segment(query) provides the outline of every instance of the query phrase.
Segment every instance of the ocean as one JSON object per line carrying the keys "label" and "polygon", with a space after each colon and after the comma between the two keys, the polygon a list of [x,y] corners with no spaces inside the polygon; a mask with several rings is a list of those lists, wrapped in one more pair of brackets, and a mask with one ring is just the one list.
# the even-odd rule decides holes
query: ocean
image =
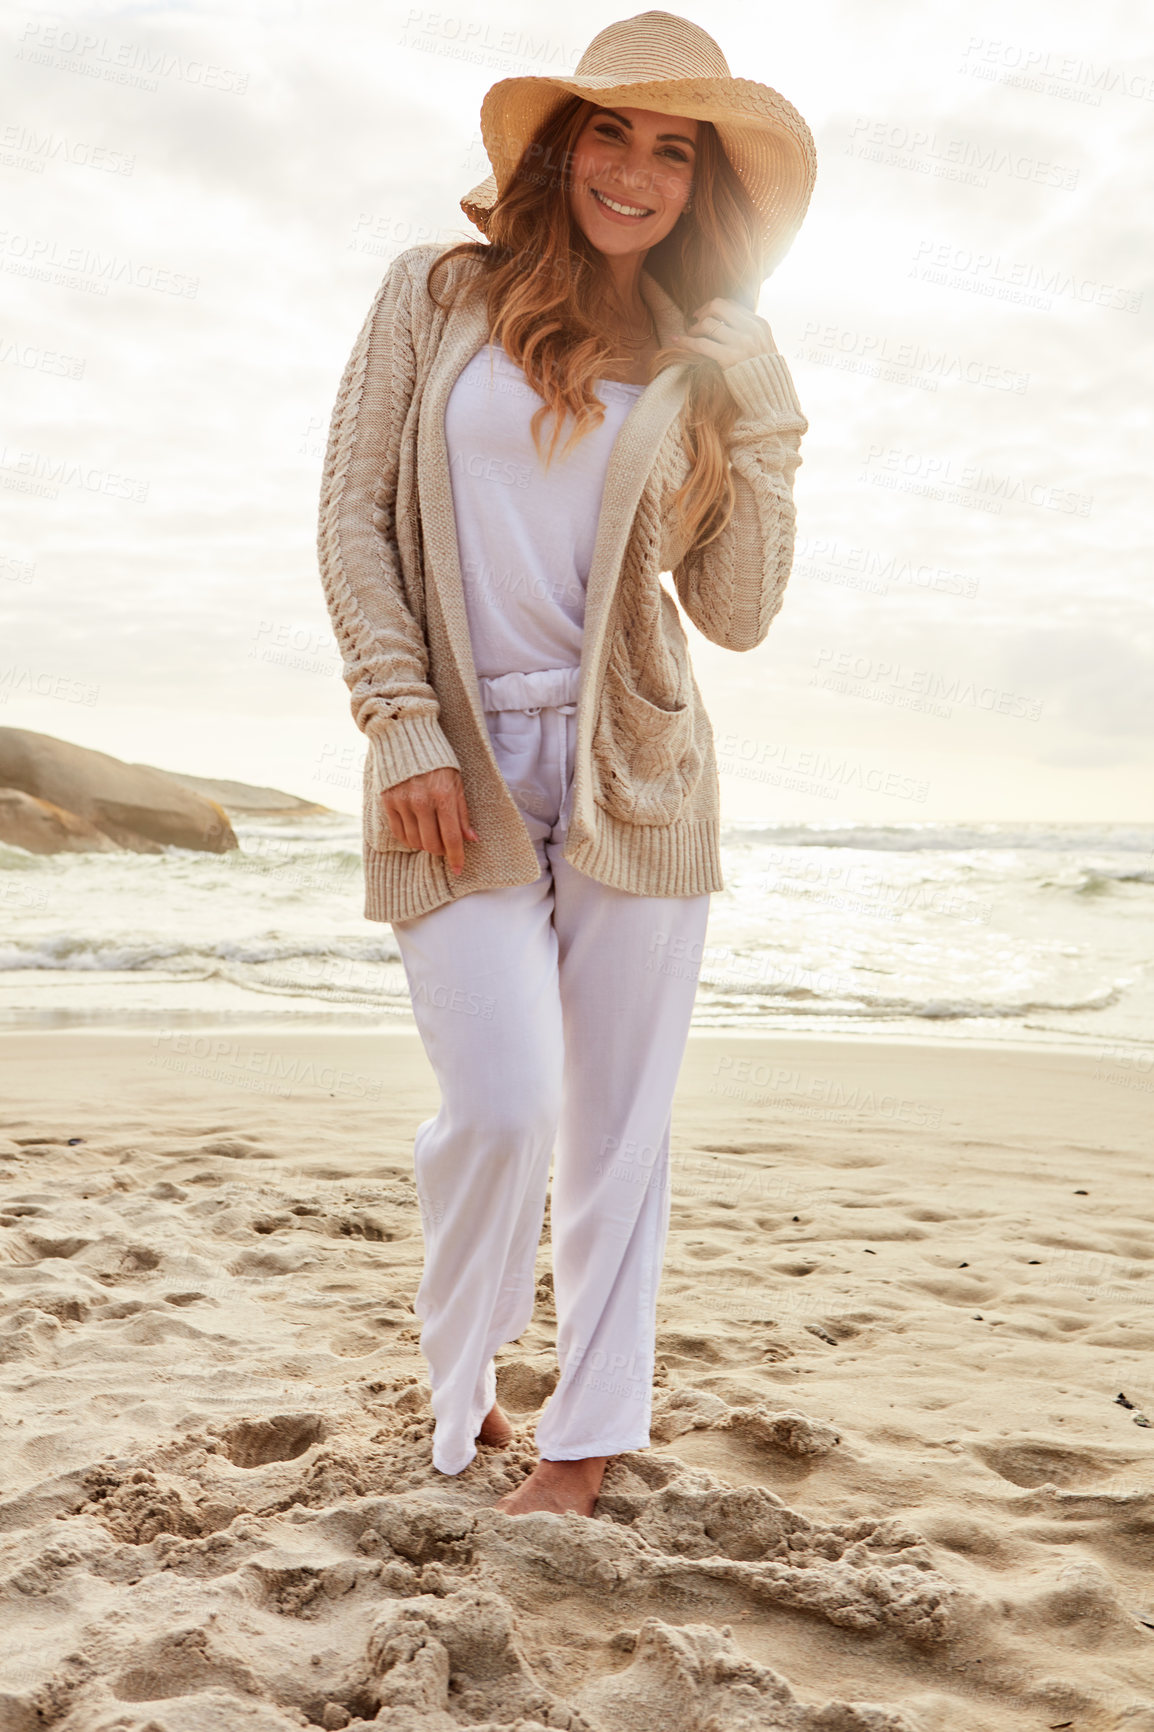
{"label": "ocean", "polygon": [[[1094,1050],[1142,1086],[1154,1088],[1154,824],[735,824],[722,832],[725,890],[714,895],[694,1014],[695,1029],[1046,1045]],[[158,855],[100,854],[37,856],[0,845],[0,1028],[166,1029],[297,1025],[391,1029],[414,1027],[402,968],[390,926],[363,920],[360,818],[332,812],[288,817],[233,817],[240,848],[224,856],[169,849]]]}

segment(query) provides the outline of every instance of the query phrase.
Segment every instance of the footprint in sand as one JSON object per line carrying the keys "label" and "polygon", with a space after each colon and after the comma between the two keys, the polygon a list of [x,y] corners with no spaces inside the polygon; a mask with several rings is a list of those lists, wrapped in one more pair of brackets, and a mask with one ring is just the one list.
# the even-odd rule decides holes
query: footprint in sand
{"label": "footprint in sand", "polygon": [[218,1433],[223,1452],[234,1465],[243,1468],[254,1468],[275,1462],[294,1460],[327,1435],[322,1417],[314,1414],[281,1414],[268,1419],[242,1421]]}
{"label": "footprint in sand", "polygon": [[1131,1457],[1107,1461],[1101,1453],[1054,1444],[1046,1441],[1021,1440],[1011,1443],[976,1444],[973,1452],[1000,1477],[1019,1487],[1033,1488],[1048,1484],[1060,1487],[1081,1485],[1120,1471],[1135,1459]]}

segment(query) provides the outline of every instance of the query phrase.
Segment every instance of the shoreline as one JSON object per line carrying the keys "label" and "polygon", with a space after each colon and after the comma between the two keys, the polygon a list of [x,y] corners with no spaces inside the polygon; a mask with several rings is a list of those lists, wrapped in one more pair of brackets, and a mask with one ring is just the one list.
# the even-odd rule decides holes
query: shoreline
{"label": "shoreline", "polygon": [[[877,1027],[860,1031],[793,1028],[781,1030],[735,1025],[690,1027],[688,1041],[755,1040],[785,1045],[876,1046],[949,1051],[1012,1051],[1027,1054],[1062,1053],[1101,1063],[1095,1048],[1152,1054],[1149,1072],[1154,1093],[1154,1041],[1117,1035],[1087,1036],[1078,1041],[1047,1032],[1036,1038],[1015,1033],[971,1035],[964,1031],[954,1035],[928,1030],[891,1032]],[[31,1026],[0,1026],[0,1041],[105,1037],[154,1041],[162,1033],[207,1037],[228,1035],[336,1040],[419,1039],[416,1023],[402,1018],[368,1028],[358,1019],[343,1024],[332,1018],[310,1020],[309,1016],[243,1020],[199,1018],[191,1012],[189,1021],[160,1018],[130,1022],[97,1021]]]}

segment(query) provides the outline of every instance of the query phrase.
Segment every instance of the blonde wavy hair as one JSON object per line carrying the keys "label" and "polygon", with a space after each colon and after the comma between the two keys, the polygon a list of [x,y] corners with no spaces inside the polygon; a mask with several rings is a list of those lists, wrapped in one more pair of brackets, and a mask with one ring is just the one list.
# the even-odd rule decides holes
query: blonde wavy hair
{"label": "blonde wavy hair", "polygon": [[[489,214],[486,241],[465,241],[451,246],[434,261],[426,277],[429,295],[439,307],[433,277],[455,257],[475,258],[480,268],[462,275],[457,291],[485,293],[490,341],[503,347],[545,402],[533,415],[531,431],[539,455],[541,423],[552,413],[554,424],[545,463],[553,458],[566,410],[575,418],[561,454],[603,420],[604,410],[592,384],[623,357],[606,334],[600,310],[613,283],[603,255],[587,240],[574,219],[567,196],[576,143],[597,103],[569,96],[542,125],[526,147],[506,189]],[[717,295],[754,307],[761,278],[760,218],[709,122],[699,122],[691,210],[682,214],[670,234],[648,251],[645,267],[691,322],[693,310]],[[686,551],[698,550],[721,533],[733,510],[735,498],[726,439],[738,411],[718,363],[702,354],[665,346],[653,358],[651,378],[672,363],[688,363],[691,369],[682,421],[690,469],[672,501]]]}

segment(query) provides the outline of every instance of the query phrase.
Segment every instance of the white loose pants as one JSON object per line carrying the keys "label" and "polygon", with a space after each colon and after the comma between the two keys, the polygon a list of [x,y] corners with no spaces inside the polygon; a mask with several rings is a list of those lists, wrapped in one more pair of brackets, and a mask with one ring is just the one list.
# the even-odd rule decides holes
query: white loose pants
{"label": "white loose pants", "polygon": [[649,1443],[657,1295],[669,1218],[669,1143],[672,1100],[690,1021],[710,896],[643,897],[609,887],[572,868],[561,856],[572,796],[577,670],[567,668],[481,679],[486,719],[498,764],[535,842],[542,873],[530,884],[473,893],[394,927],[422,1040],[441,1087],[441,1109],[418,1127],[413,1151],[426,1261],[415,1302],[432,1389],[434,1465],[445,1474],[459,1474],[476,1455],[476,1433],[496,1398],[495,1351],[527,1329],[534,1310],[535,1264],[555,1147],[550,1230],[560,1378],[534,1430],[538,1451],[545,1459],[572,1460],[646,1447]]}

